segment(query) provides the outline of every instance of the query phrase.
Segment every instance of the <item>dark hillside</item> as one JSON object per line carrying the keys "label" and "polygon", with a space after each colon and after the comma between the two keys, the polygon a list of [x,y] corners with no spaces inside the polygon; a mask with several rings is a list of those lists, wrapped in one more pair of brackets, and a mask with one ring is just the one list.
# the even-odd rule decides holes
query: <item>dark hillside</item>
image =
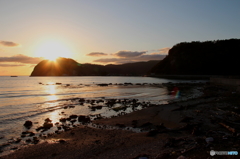
{"label": "dark hillside", "polygon": [[41,61],[40,63],[36,65],[32,73],[31,72],[31,76],[100,76],[113,75],[117,76],[121,75],[125,76],[126,75],[141,76],[147,74],[148,71],[160,61],[137,62],[135,63],[130,63],[118,65],[105,65],[107,66],[92,64],[80,64],[74,60],[72,59],[62,58],[58,58],[55,62],[46,60]]}
{"label": "dark hillside", "polygon": [[165,57],[162,61],[152,68],[151,72],[162,75],[239,75],[240,71],[238,70],[240,61],[238,57],[240,53],[240,39],[230,39],[228,40],[223,40],[200,42],[185,42],[177,44],[169,50],[169,55]]}

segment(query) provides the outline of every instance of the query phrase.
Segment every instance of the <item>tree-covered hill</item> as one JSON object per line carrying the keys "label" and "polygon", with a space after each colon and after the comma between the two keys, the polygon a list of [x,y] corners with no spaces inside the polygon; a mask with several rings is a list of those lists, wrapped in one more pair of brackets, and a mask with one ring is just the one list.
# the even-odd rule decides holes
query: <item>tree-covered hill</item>
{"label": "tree-covered hill", "polygon": [[163,75],[240,75],[239,67],[240,65],[240,61],[239,57],[240,51],[240,39],[231,39],[227,40],[208,41],[202,42],[184,42],[177,44],[170,49],[168,55],[161,61],[157,65],[152,68],[151,72],[156,74]]}

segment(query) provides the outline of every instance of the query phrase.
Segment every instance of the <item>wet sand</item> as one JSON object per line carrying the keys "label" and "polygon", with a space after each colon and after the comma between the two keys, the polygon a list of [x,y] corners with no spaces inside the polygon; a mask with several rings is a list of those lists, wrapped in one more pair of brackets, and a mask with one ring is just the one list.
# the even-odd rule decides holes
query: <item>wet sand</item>
{"label": "wet sand", "polygon": [[[186,101],[180,101],[160,106],[153,106],[121,116],[107,119],[100,119],[93,121],[97,128],[83,125],[66,131],[59,134],[54,134],[49,136],[41,143],[23,148],[7,156],[0,157],[5,159],[34,158],[79,158],[83,159],[96,158],[112,159],[129,158],[141,158],[141,157],[161,159],[162,158],[211,158],[210,153],[211,150],[220,151],[240,151],[240,95],[233,90],[217,86],[207,84],[202,87],[204,94],[200,97],[194,99],[190,99]],[[240,156],[214,156],[218,158],[236,158]],[[127,130],[133,128],[139,128],[140,132],[136,132]],[[119,129],[108,129],[108,126],[113,126]]]}

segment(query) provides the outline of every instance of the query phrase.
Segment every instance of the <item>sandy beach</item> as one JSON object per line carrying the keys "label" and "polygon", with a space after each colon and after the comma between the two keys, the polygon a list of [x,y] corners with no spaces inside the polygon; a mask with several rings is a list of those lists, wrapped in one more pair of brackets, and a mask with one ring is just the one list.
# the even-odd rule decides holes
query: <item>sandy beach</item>
{"label": "sandy beach", "polygon": [[[0,157],[3,159],[18,159],[22,158],[29,159],[64,158],[73,159],[77,158],[86,159],[94,158],[115,159],[121,159],[125,158],[134,159],[153,159],[176,158],[180,159],[195,158],[213,158],[210,154],[210,150],[221,151],[235,151],[240,152],[240,95],[235,90],[209,84],[205,84],[200,87],[203,94],[199,97],[190,99],[183,101],[179,101],[160,106],[154,105],[132,113],[106,119],[98,119],[91,122],[93,126],[81,125],[71,129],[67,129],[63,132],[56,133],[49,135],[43,139],[41,143],[34,144],[21,148],[6,156]],[[240,156],[214,156],[214,158],[236,158]]]}

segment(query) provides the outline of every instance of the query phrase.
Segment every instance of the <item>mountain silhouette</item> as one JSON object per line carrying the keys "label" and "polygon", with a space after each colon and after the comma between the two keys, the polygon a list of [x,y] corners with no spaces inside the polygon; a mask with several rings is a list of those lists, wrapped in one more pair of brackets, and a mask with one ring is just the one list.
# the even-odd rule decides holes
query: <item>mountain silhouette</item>
{"label": "mountain silhouette", "polygon": [[105,75],[118,76],[120,75],[125,76],[125,75],[132,76],[141,76],[147,74],[148,71],[159,62],[159,61],[137,62],[133,63],[129,63],[117,65],[110,64],[108,65],[104,65],[88,64],[81,64],[72,59],[68,58],[64,58],[60,57],[56,61],[44,60],[37,64],[32,72],[30,76],[107,76]]}

